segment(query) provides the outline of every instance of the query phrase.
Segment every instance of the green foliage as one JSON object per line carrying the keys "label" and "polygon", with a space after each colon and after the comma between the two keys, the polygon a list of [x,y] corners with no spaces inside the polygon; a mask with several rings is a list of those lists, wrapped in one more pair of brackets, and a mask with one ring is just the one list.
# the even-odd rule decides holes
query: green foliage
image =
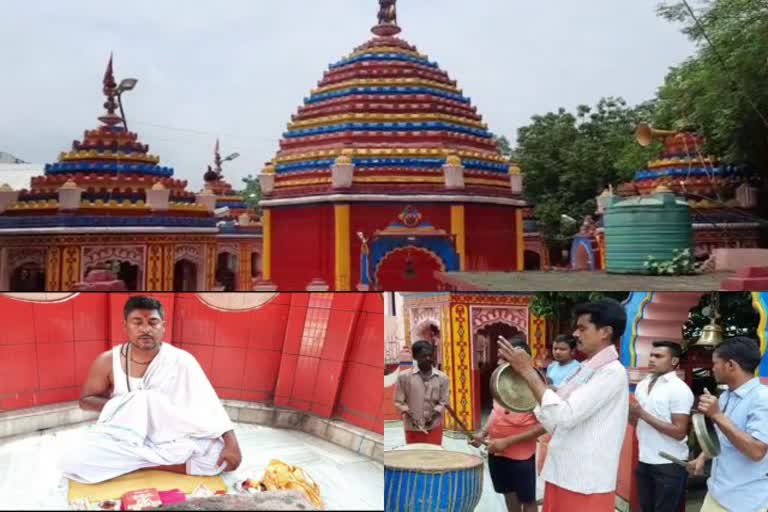
{"label": "green foliage", "polygon": [[511,144],[507,137],[502,135],[503,136],[494,136],[494,140],[498,145],[498,147],[502,155],[511,158],[515,152],[512,149]]}
{"label": "green foliage", "polygon": [[666,2],[659,7],[658,13],[668,20],[683,24],[683,30],[698,46],[697,53],[681,65],[672,69],[658,93],[657,109],[654,122],[661,128],[682,128],[686,126],[694,128],[708,139],[707,152],[718,154],[731,162],[747,163],[765,175],[768,170],[768,92],[768,61],[768,4],[763,0],[705,0],[697,15],[715,49],[711,47],[683,4],[676,0]]}
{"label": "green foliage", "polygon": [[607,298],[611,298],[621,302],[625,300],[628,296],[628,292],[609,292],[587,291],[581,291],[577,292],[537,292],[534,298],[529,305],[530,310],[536,315],[547,319],[554,320],[561,318],[569,318],[572,308],[578,304]]}
{"label": "green foliage", "polygon": [[[646,162],[659,150],[655,147],[643,148],[634,143],[633,131],[640,121],[648,121],[652,116],[653,102],[630,108],[622,98],[602,98],[595,107],[579,106],[574,114],[564,109],[533,117],[531,125],[520,128],[515,156],[525,173],[525,193],[536,206],[536,214],[541,224],[542,233],[549,243],[569,238],[577,231],[582,218],[596,211],[595,197],[609,185],[617,185],[632,179],[635,172],[645,167]],[[573,217],[579,224],[565,224],[560,220],[563,214]]]}
{"label": "green foliage", "polygon": [[[723,328],[725,338],[736,336],[748,336],[756,339],[759,320],[759,314],[754,310],[751,292],[719,292],[719,311],[721,315],[720,324]],[[698,305],[691,309],[688,320],[683,326],[683,336],[689,343],[697,340],[701,335],[702,328],[710,323],[709,311],[706,309],[712,304],[712,293],[703,295]]]}
{"label": "green foliage", "polygon": [[644,263],[650,274],[657,275],[689,275],[694,273],[694,262],[689,249],[680,250],[674,249],[672,260],[658,260],[654,257],[649,255]]}
{"label": "green foliage", "polygon": [[248,204],[249,208],[253,209],[258,212],[260,211],[259,202],[261,198],[261,190],[258,178],[249,174],[249,175],[241,180],[246,184],[246,188],[241,192],[245,202]]}

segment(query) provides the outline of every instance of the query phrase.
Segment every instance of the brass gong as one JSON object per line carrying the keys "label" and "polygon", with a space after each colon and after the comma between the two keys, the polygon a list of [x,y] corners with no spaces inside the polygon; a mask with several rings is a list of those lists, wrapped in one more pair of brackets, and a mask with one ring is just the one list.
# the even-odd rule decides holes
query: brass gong
{"label": "brass gong", "polygon": [[[490,390],[493,398],[505,408],[512,411],[519,412],[529,412],[533,410],[537,404],[537,402],[531,390],[525,380],[507,363],[497,366],[491,376],[490,383]],[[542,373],[538,372],[540,377]]]}
{"label": "brass gong", "polygon": [[697,440],[702,450],[708,457],[712,458],[716,457],[720,454],[721,448],[715,427],[713,422],[703,414],[695,412],[692,416],[693,429]]}

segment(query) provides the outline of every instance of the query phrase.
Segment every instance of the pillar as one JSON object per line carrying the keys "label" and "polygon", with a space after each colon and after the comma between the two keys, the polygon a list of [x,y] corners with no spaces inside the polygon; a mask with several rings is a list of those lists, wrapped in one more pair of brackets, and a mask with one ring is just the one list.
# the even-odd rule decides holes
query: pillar
{"label": "pillar", "polygon": [[334,234],[335,246],[334,258],[335,262],[335,291],[347,291],[351,290],[351,271],[350,254],[351,250],[350,235],[350,205],[334,205],[334,226],[335,230]]}
{"label": "pillar", "polygon": [[62,261],[61,266],[60,289],[66,291],[71,290],[73,285],[81,281],[81,248],[78,246],[67,246],[62,249],[62,253],[61,257]]}
{"label": "pillar", "polygon": [[[475,430],[478,422],[474,416],[472,390],[471,367],[471,352],[470,339],[471,333],[469,321],[469,308],[465,303],[451,304],[451,341],[450,345],[452,364],[450,382],[454,389],[451,398],[451,407],[469,430]],[[450,348],[444,345],[444,351]],[[461,428],[456,425],[455,430]]]}
{"label": "pillar", "polygon": [[524,252],[525,246],[524,233],[523,208],[516,208],[515,212],[516,240],[516,255],[517,271],[524,271]]}
{"label": "pillar", "polygon": [[272,276],[271,275],[272,231],[271,226],[271,210],[265,208],[262,212],[262,228],[263,232],[262,243],[262,281],[270,281]]}
{"label": "pillar", "polygon": [[162,291],[164,282],[163,275],[163,246],[159,244],[151,244],[148,246],[147,257],[146,282],[146,291]]}
{"label": "pillar", "polygon": [[[443,371],[449,376],[449,402],[452,408],[456,411],[456,386],[453,378],[455,374],[453,367],[453,352],[451,314],[450,304],[443,304],[440,309],[441,313],[440,332],[440,342],[442,346],[442,365]],[[455,431],[460,429],[450,414],[446,413],[444,419],[445,429]],[[406,330],[406,337],[410,333]]]}
{"label": "pillar", "polygon": [[60,273],[61,267],[61,248],[56,246],[50,246],[47,251],[45,276],[46,278],[46,291],[58,291],[62,290],[61,285],[61,277]]}
{"label": "pillar", "polygon": [[205,269],[206,267],[206,280],[203,288],[210,291],[214,290],[215,284],[215,271],[217,259],[217,248],[216,244],[206,244],[206,249],[207,251]]}
{"label": "pillar", "polygon": [[175,257],[175,246],[172,244],[166,244],[163,248],[163,291],[173,291],[174,285]]}
{"label": "pillar", "polygon": [[238,290],[243,291],[252,291],[253,286],[251,278],[252,265],[251,254],[253,251],[253,246],[244,242],[240,244],[239,271],[239,281]]}
{"label": "pillar", "polygon": [[466,234],[465,209],[464,205],[451,205],[451,234],[455,237],[456,249],[459,256],[459,270],[463,272],[465,270],[466,262]]}

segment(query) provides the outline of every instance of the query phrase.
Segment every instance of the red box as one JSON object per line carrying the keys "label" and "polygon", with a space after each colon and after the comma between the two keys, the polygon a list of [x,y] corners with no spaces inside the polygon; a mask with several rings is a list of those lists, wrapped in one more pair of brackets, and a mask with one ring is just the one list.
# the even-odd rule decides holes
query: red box
{"label": "red box", "polygon": [[141,510],[158,507],[162,505],[162,501],[157,488],[149,488],[129,492],[123,495],[121,499],[122,505],[122,510]]}

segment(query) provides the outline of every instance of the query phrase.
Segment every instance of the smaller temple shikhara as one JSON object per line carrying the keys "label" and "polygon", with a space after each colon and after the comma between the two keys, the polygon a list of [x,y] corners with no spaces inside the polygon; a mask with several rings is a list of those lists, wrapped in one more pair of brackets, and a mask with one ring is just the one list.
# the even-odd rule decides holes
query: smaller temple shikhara
{"label": "smaller temple shikhara", "polygon": [[[704,154],[705,139],[693,131],[656,130],[643,123],[637,128],[636,139],[642,145],[647,145],[656,140],[661,140],[663,147],[658,158],[649,162],[646,168],[637,172],[633,180],[619,185],[616,189],[606,189],[597,199],[598,209],[595,219],[588,217],[574,240],[571,250],[571,265],[578,270],[601,270],[606,268],[606,237],[605,220],[609,206],[623,200],[633,201],[633,207],[659,207],[661,199],[655,202],[653,198],[673,194],[676,202],[684,208],[686,204],[690,214],[689,229],[692,235],[690,246],[692,258],[704,263],[715,250],[721,248],[747,249],[760,247],[760,223],[756,214],[759,190],[756,173],[746,167],[729,164],[717,156]],[[674,220],[662,213],[659,219]],[[646,248],[638,246],[636,250],[642,253]],[[627,230],[633,228],[632,223],[626,225]]]}
{"label": "smaller temple shikhara", "polygon": [[263,288],[330,290],[427,290],[441,287],[435,273],[464,270],[515,271],[523,269],[525,203],[520,168],[504,156],[472,102],[440,66],[401,38],[395,0],[379,0],[378,22],[372,29],[374,37],[331,66],[290,122],[273,160],[267,163],[260,175],[264,233]]}
{"label": "smaller temple shikhara", "polygon": [[140,142],[137,134],[128,130],[120,100],[123,85],[115,81],[111,56],[103,79],[104,113],[97,128],[85,131],[82,141],[74,141],[71,150],[61,153],[57,162],[45,165],[45,174],[32,179],[30,190],[14,190],[6,185],[0,186],[0,289],[15,291],[114,289],[160,291],[227,290],[251,290],[259,268],[261,239],[261,227],[242,199],[223,178],[217,141],[215,156],[216,171],[206,174],[206,188],[197,194],[187,190],[187,181],[174,179],[174,169],[160,165],[160,158],[149,153],[149,146]]}

